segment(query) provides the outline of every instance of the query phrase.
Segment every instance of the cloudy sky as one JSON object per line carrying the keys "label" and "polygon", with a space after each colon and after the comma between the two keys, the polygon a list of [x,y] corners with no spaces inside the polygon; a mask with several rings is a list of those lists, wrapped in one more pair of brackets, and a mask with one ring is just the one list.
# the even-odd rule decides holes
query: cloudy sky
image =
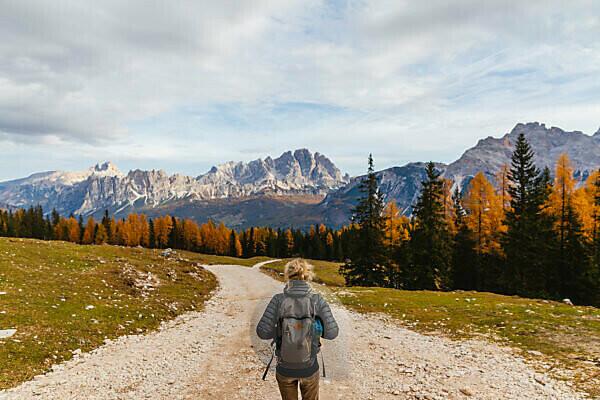
{"label": "cloudy sky", "polygon": [[102,160],[113,160],[121,169],[156,168],[196,175],[226,160],[248,160],[302,147],[327,154],[345,173],[362,173],[368,152],[373,152],[377,168],[423,160],[452,161],[481,137],[502,135],[519,122],[535,121],[593,134],[600,126],[600,1],[422,1],[402,0],[344,1],[293,0],[213,1],[52,1],[0,0],[0,179],[17,178],[36,171],[55,169],[82,169]]}

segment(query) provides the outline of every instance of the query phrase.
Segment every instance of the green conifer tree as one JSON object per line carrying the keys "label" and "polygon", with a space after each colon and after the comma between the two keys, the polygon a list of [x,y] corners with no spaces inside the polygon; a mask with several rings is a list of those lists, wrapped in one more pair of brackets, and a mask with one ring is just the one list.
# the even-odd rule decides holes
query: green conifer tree
{"label": "green conifer tree", "polygon": [[405,268],[405,287],[412,289],[423,289],[438,290],[450,288],[451,284],[452,239],[449,231],[445,213],[443,182],[433,162],[429,162],[426,166],[426,176],[422,184],[422,189],[416,204],[413,208],[415,228],[411,235],[409,246],[410,251],[409,260]]}
{"label": "green conifer tree", "polygon": [[507,292],[528,296],[538,296],[543,297],[549,294],[549,284],[555,275],[554,269],[548,266],[555,264],[551,262],[556,249],[555,240],[552,230],[553,222],[548,213],[544,213],[544,208],[549,196],[551,185],[550,173],[547,168],[540,174],[533,161],[534,154],[524,135],[520,134],[518,138],[512,158],[510,171],[508,175],[509,183],[508,191],[511,197],[511,206],[506,215],[507,232],[503,241],[503,248],[506,255],[506,265],[504,279]]}
{"label": "green conifer tree", "polygon": [[383,215],[384,204],[375,173],[372,155],[369,155],[368,164],[368,172],[358,188],[362,196],[359,200],[353,212],[353,223],[357,225],[356,237],[352,247],[349,260],[342,266],[341,271],[348,285],[377,286],[389,286],[388,267],[390,261],[387,255],[387,250],[384,243],[385,237],[385,219]]}
{"label": "green conifer tree", "polygon": [[237,257],[236,243],[238,239],[236,233],[234,229],[232,229],[230,233],[228,248],[228,255],[233,257]]}
{"label": "green conifer tree", "polygon": [[453,288],[465,290],[474,290],[478,281],[477,256],[475,249],[476,243],[473,233],[469,228],[465,220],[466,212],[462,203],[462,196],[457,186],[453,194],[454,227],[456,234],[454,238],[453,249],[452,264]]}
{"label": "green conifer tree", "polygon": [[567,262],[563,264],[559,274],[561,291],[560,297],[565,298],[569,298],[577,304],[589,304],[593,303],[597,287],[594,283],[593,265],[589,262],[588,247],[585,242],[582,230],[582,224],[573,206],[569,203],[566,208],[566,224],[562,249],[564,258]]}

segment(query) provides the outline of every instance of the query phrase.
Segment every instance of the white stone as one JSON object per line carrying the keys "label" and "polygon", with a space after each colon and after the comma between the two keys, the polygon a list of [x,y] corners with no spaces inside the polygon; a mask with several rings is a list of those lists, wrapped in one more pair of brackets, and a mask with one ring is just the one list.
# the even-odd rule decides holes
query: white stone
{"label": "white stone", "polygon": [[14,335],[17,331],[16,329],[7,329],[3,330],[0,330],[0,339],[3,339],[8,338]]}

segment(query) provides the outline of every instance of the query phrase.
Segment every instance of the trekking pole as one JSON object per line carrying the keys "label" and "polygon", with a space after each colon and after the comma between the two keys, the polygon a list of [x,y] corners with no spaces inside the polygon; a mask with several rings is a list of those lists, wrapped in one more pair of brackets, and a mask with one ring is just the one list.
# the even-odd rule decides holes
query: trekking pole
{"label": "trekking pole", "polygon": [[323,370],[323,377],[325,378],[326,376],[326,372],[323,353],[321,350],[321,355]]}
{"label": "trekking pole", "polygon": [[271,344],[271,357],[263,374],[262,379],[264,381],[265,381],[269,370],[275,355],[275,353],[273,349],[273,346],[275,342],[273,341]]}

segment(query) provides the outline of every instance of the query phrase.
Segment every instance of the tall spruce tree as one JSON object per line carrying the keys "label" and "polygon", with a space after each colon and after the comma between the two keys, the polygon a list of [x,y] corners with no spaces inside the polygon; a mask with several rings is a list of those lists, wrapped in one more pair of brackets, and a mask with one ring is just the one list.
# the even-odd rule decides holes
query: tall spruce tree
{"label": "tall spruce tree", "polygon": [[594,191],[593,206],[593,220],[592,243],[592,263],[600,276],[600,170],[599,170],[593,183]]}
{"label": "tall spruce tree", "polygon": [[506,289],[511,293],[527,296],[543,296],[548,295],[548,281],[555,273],[549,265],[555,250],[554,236],[552,232],[552,220],[549,214],[544,212],[544,207],[548,199],[551,185],[550,172],[546,169],[540,174],[533,160],[534,154],[524,135],[520,134],[517,140],[511,162],[511,167],[508,175],[509,183],[508,191],[511,197],[510,207],[506,215],[507,232],[503,241],[503,247],[506,257],[506,265],[504,277]]}
{"label": "tall spruce tree", "polygon": [[57,211],[57,210],[53,208],[50,215],[51,226],[50,231],[50,236],[52,239],[56,239],[55,234],[55,228],[58,224],[60,220],[60,215]]}
{"label": "tall spruce tree", "polygon": [[[539,297],[555,297],[559,294],[557,290],[559,279],[559,274],[558,267],[555,262],[558,258],[559,248],[559,241],[554,230],[556,223],[556,217],[551,213],[550,206],[550,195],[553,190],[553,181],[549,167],[545,167],[536,180],[536,192],[535,202],[539,211],[535,221],[533,234],[536,238],[537,251],[539,268],[544,275],[544,279],[528,279],[527,281],[530,288],[530,294]],[[534,269],[530,270],[531,276],[535,277],[536,273]]]}
{"label": "tall spruce tree", "polygon": [[105,209],[103,217],[101,221],[101,223],[104,227],[106,231],[107,237],[107,241],[109,242],[112,240],[114,232],[112,230],[111,221],[108,210]]}
{"label": "tall spruce tree", "polygon": [[[156,239],[154,224],[154,222],[152,218],[151,217],[148,221],[149,227],[149,245],[150,249],[155,247]],[[108,240],[108,233],[106,229],[106,225],[109,224],[108,216],[104,216],[101,224],[104,228],[104,231],[106,236],[106,240]],[[105,217],[107,221],[105,222]]]}
{"label": "tall spruce tree", "polygon": [[597,210],[600,210],[600,169],[594,182],[595,193],[594,198],[594,225],[592,241],[592,252],[590,274],[589,279],[592,283],[591,287],[595,294],[592,297],[590,303],[600,307],[600,212]]}
{"label": "tall spruce tree", "polygon": [[451,286],[451,280],[452,240],[445,214],[444,193],[444,184],[433,162],[429,162],[426,166],[426,176],[422,184],[422,189],[413,210],[415,223],[415,227],[410,239],[410,259],[405,274],[406,279],[405,286],[410,289],[424,289],[437,290],[446,289]]}
{"label": "tall spruce tree", "polygon": [[237,245],[238,239],[236,233],[234,229],[232,229],[230,233],[228,247],[228,253],[229,255],[234,257],[238,256],[237,253]]}
{"label": "tall spruce tree", "polygon": [[588,247],[585,242],[582,230],[582,224],[580,219],[570,201],[566,206],[566,222],[561,251],[564,258],[559,266],[564,269],[559,269],[560,287],[561,290],[560,297],[569,298],[579,304],[589,304],[594,298],[593,280],[591,280],[593,267],[589,262]]}
{"label": "tall spruce tree", "polygon": [[596,173],[592,188],[593,192],[592,223],[592,233],[591,237],[592,243],[592,263],[597,267],[595,268],[600,268],[600,168],[597,174]]}
{"label": "tall spruce tree", "polygon": [[387,250],[384,243],[385,237],[385,219],[383,215],[384,204],[375,173],[372,155],[370,153],[368,161],[368,172],[358,188],[362,196],[353,212],[353,222],[357,227],[356,238],[351,247],[350,259],[342,266],[341,271],[348,285],[375,286],[385,286],[389,285],[388,274],[388,265],[390,261],[387,255]]}
{"label": "tall spruce tree", "polygon": [[79,243],[81,243],[83,238],[84,228],[84,222],[82,214],[78,215],[78,219],[79,233],[79,237],[77,241]]}
{"label": "tall spruce tree", "polygon": [[475,250],[476,244],[473,233],[469,228],[466,219],[466,212],[462,203],[462,196],[457,186],[453,194],[454,229],[455,235],[453,244],[452,265],[453,289],[471,290],[475,289],[478,280],[477,261],[477,255]]}

